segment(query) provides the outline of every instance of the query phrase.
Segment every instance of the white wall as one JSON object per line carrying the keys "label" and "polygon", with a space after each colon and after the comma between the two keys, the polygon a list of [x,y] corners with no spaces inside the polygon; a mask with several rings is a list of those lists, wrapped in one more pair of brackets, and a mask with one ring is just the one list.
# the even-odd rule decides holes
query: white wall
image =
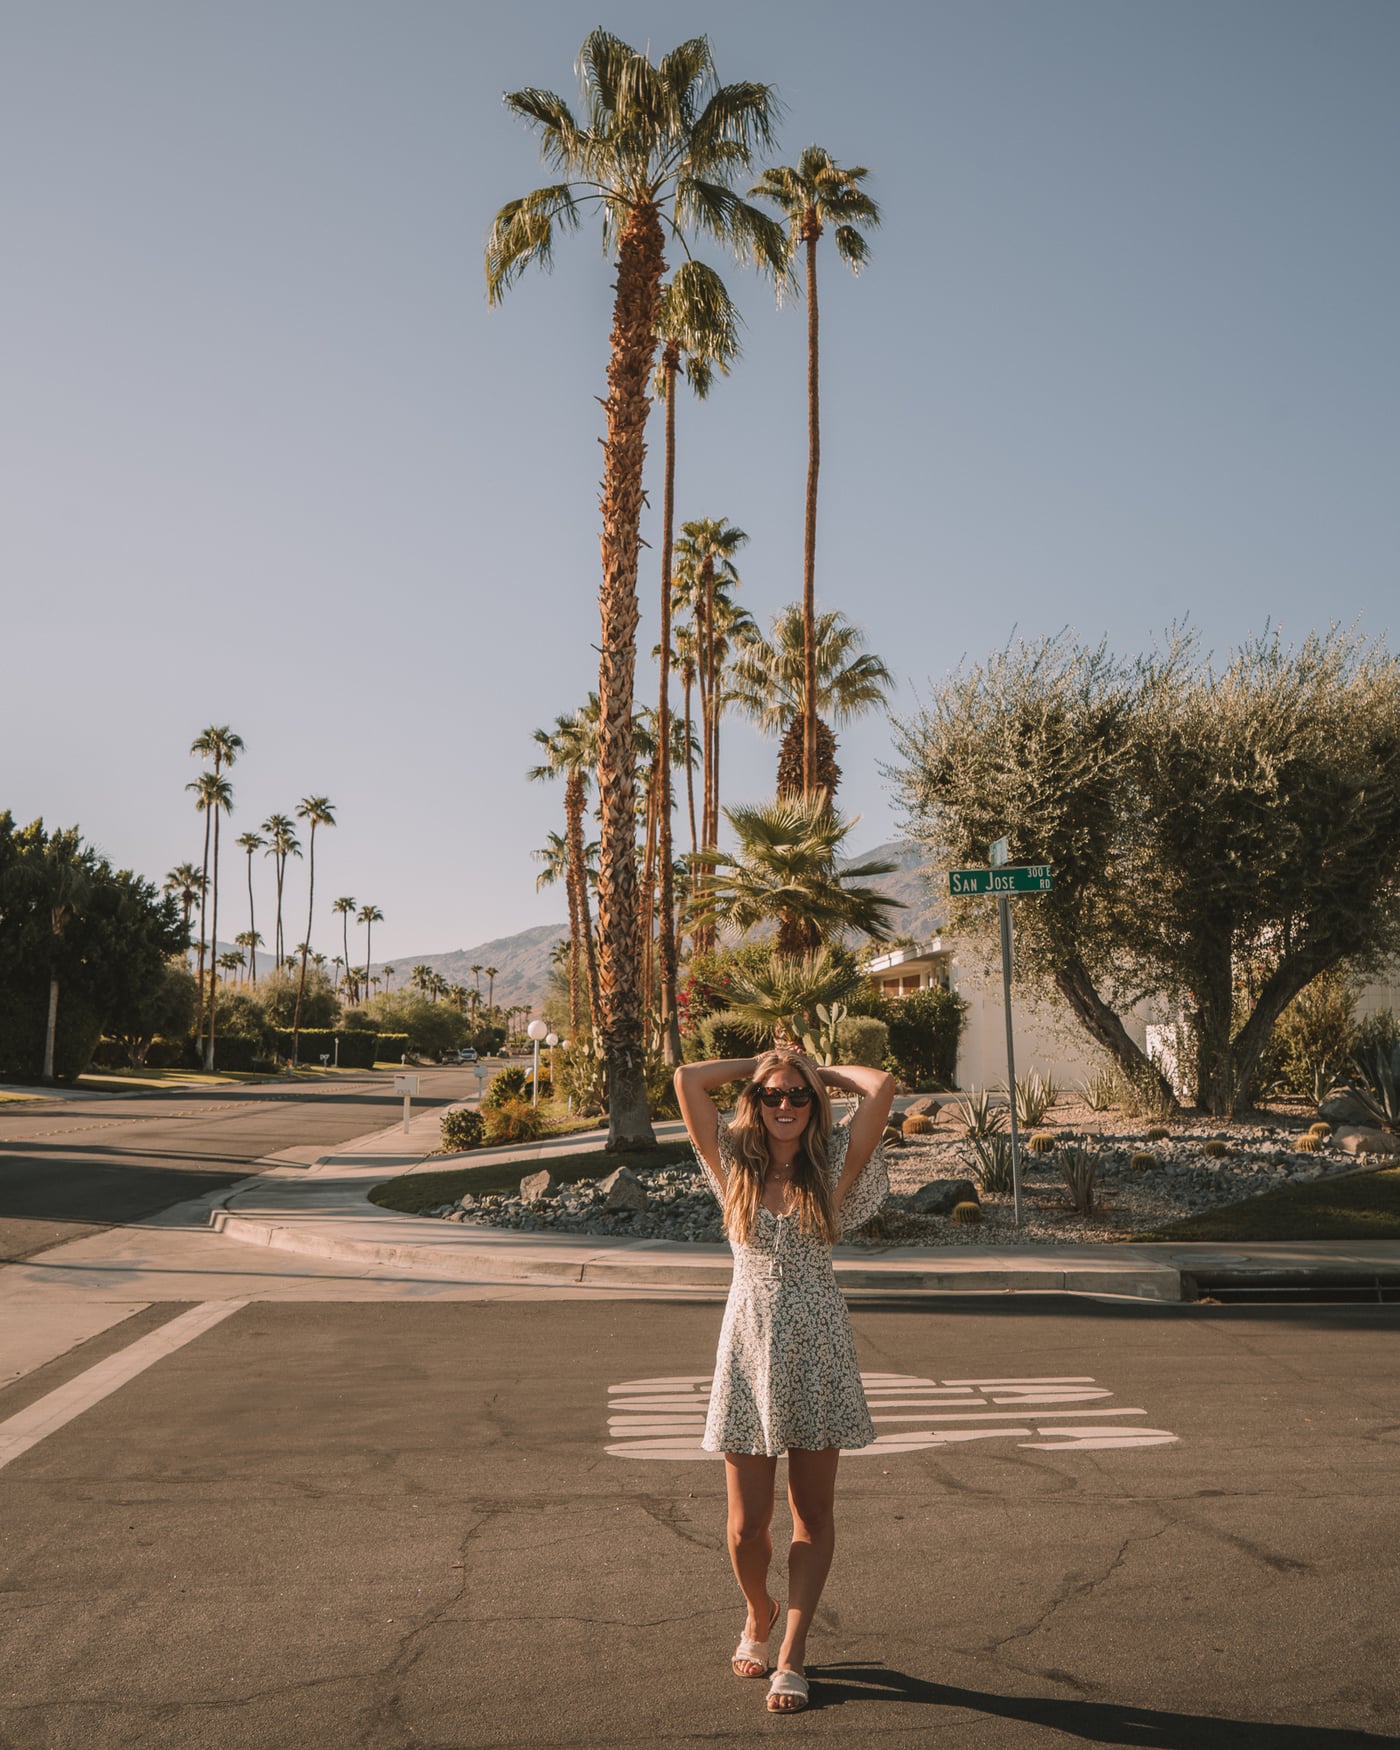
{"label": "white wall", "polygon": [[[1015,1060],[1018,1077],[1034,1069],[1068,1089],[1084,1081],[1105,1056],[1064,1002],[1055,999],[1033,1002],[1012,983]],[[1004,1008],[999,966],[987,975],[978,963],[962,956],[954,960],[953,988],[969,1004],[958,1059],[959,1087],[985,1087],[1007,1081],[1007,1067]],[[1124,1018],[1127,1031],[1141,1047],[1145,1041],[1146,1014],[1133,1013]]]}

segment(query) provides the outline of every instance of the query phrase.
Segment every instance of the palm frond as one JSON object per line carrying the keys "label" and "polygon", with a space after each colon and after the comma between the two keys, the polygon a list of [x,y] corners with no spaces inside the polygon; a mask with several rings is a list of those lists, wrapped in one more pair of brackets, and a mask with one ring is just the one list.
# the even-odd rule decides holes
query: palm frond
{"label": "palm frond", "polygon": [[858,274],[861,268],[869,260],[869,249],[865,238],[851,225],[839,225],[834,232],[834,240],[838,255]]}
{"label": "palm frond", "polygon": [[579,223],[578,205],[570,186],[561,184],[538,189],[503,206],[496,216],[486,247],[487,302],[497,305],[508,288],[534,263],[547,270],[551,267],[555,224],[575,230]]}
{"label": "palm frond", "polygon": [[554,92],[538,88],[524,88],[518,91],[505,93],[502,100],[511,112],[536,125],[541,131],[541,152],[546,161],[563,170],[579,171],[587,154],[587,139],[564,99]]}

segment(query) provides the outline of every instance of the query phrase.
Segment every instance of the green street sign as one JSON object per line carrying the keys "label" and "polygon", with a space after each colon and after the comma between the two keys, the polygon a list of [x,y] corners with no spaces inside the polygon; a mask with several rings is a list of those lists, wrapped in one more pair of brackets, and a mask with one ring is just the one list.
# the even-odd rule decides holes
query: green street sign
{"label": "green street sign", "polygon": [[949,890],[951,895],[993,895],[1048,892],[1054,887],[1050,866],[1013,866],[949,871]]}

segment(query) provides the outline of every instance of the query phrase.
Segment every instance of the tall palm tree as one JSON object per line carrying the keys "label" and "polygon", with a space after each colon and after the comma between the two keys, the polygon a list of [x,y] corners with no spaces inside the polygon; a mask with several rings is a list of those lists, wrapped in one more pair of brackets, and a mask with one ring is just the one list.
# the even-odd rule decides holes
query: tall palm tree
{"label": "tall palm tree", "polygon": [[795,255],[798,245],[804,245],[808,314],[808,424],[809,446],[804,532],[803,610],[805,646],[805,701],[803,737],[803,786],[810,790],[816,785],[817,697],[814,576],[820,441],[819,396],[819,327],[816,247],[826,225],[831,224],[838,254],[857,275],[868,258],[868,246],[861,230],[879,225],[879,207],[860,186],[869,173],[865,167],[841,168],[821,146],[806,147],[796,167],[766,167],[751,195],[775,203],[787,220],[790,248]]}
{"label": "tall palm tree", "polygon": [[[256,934],[252,877],[252,859],[255,851],[265,848],[266,842],[258,833],[250,831],[239,836],[236,842],[247,854],[247,879],[250,919],[249,929],[250,933]],[[250,950],[250,984],[256,986],[256,953]]]}
{"label": "tall palm tree", "polygon": [[367,999],[370,991],[370,969],[372,962],[372,929],[374,924],[384,922],[384,915],[381,909],[373,904],[367,903],[361,906],[355,921],[366,928],[366,960],[364,968],[365,994]]}
{"label": "tall palm tree", "polygon": [[698,633],[698,676],[702,721],[702,844],[712,846],[718,833],[718,785],[719,719],[722,709],[723,680],[720,647],[723,608],[732,607],[731,594],[741,583],[733,557],[748,540],[746,532],[719,519],[697,519],[683,524],[680,540],[676,544],[676,570],[681,600],[690,607]]}
{"label": "tall palm tree", "polygon": [[255,929],[239,933],[235,938],[236,945],[246,951],[247,963],[250,969],[250,982],[255,983],[255,971],[256,949],[263,944],[263,937]]}
{"label": "tall palm tree", "polygon": [[670,766],[670,692],[672,576],[674,533],[675,433],[676,389],[681,368],[698,399],[707,397],[716,369],[726,375],[739,350],[737,313],[719,277],[698,261],[683,262],[661,292],[657,324],[661,350],[655,385],[665,405],[665,435],[661,585],[660,675],[657,738],[657,854],[661,874],[659,904],[660,1013],[664,1061],[670,1066],[680,1063],[681,1051],[676,999],[677,960],[672,832],[673,801]]}
{"label": "tall palm tree", "polygon": [[637,585],[646,423],[668,228],[683,244],[685,229],[708,233],[741,255],[760,258],[775,272],[786,272],[787,249],[781,228],[732,186],[771,138],[775,104],[769,87],[754,83],[719,86],[707,39],[695,37],[657,63],[599,28],[588,36],[578,57],[586,115],[581,123],[559,95],[534,88],[506,94],[506,107],[540,130],[542,156],[564,179],[508,203],[497,215],[486,250],[488,298],[494,305],[531,264],[550,266],[556,228],[577,228],[584,206],[601,212],[604,244],[616,261],[604,452],[599,698],[601,707],[598,775],[601,812],[599,914],[603,1008],[598,1022],[609,1081],[609,1148],[654,1143],[646,1097],[637,922],[633,721],[638,605]]}
{"label": "tall palm tree", "polygon": [[349,972],[350,960],[348,946],[348,924],[356,906],[356,901],[353,897],[345,896],[337,899],[333,904],[333,912],[342,916],[343,938],[343,955],[340,962],[345,969],[345,985],[349,999],[352,1003],[356,1000],[353,986],[350,981]]}
{"label": "tall palm tree", "polygon": [[485,966],[483,970],[487,976],[488,984],[487,1006],[490,1011],[494,1006],[494,979],[499,969],[493,966]]}
{"label": "tall palm tree", "polygon": [[386,963],[382,970],[384,986],[386,993],[391,989],[392,979],[396,969],[391,965]]}
{"label": "tall palm tree", "polygon": [[200,870],[187,861],[169,871],[162,885],[164,892],[175,894],[181,904],[183,925],[187,939],[190,931],[190,918],[194,903],[204,892],[206,881]]}
{"label": "tall palm tree", "polygon": [[296,836],[294,820],[283,814],[275,813],[262,823],[261,830],[269,835],[269,846],[267,854],[273,857],[276,883],[276,919],[274,941],[274,959],[279,970],[286,960],[282,913],[285,867],[289,856],[301,857],[301,846]]}
{"label": "tall palm tree", "polygon": [[[756,627],[742,639],[730,673],[731,696],[738,707],[764,730],[781,736],[778,779],[778,795],[805,789],[804,750],[804,702],[806,686],[806,641],[801,604],[790,605],[773,618],[771,638],[762,637]],[[814,788],[830,803],[841,777],[834,758],[835,740],[825,719],[844,724],[865,712],[885,707],[894,677],[877,655],[863,652],[864,634],[837,611],[817,615],[815,628],[818,729],[818,763]]]}
{"label": "tall palm tree", "polygon": [[296,810],[297,817],[309,823],[308,864],[309,881],[307,941],[301,945],[300,972],[293,1024],[293,1062],[298,1062],[300,1023],[305,984],[309,941],[314,914],[314,852],[316,831],[319,826],[331,827],[335,824],[334,805],[325,795],[302,798]]}
{"label": "tall palm tree", "polygon": [[[587,704],[570,715],[557,716],[552,730],[535,730],[534,739],[543,751],[544,760],[526,774],[534,782],[565,776],[565,816],[568,863],[571,938],[587,972],[590,1026],[599,1027],[603,1011],[599,968],[592,921],[583,826],[589,776],[598,759],[598,696],[591,693]],[[579,1024],[571,1006],[571,1027],[576,1036]]]}
{"label": "tall palm tree", "polygon": [[777,949],[780,955],[806,955],[854,931],[881,942],[890,935],[889,916],[903,903],[861,883],[873,876],[893,872],[896,864],[874,860],[838,868],[839,848],[854,822],[845,820],[825,805],[804,794],[761,806],[724,810],[740,844],[735,856],[702,850],[699,861],[715,872],[697,904],[714,922],[741,932],[772,921],[777,923]]}
{"label": "tall palm tree", "polygon": [[[231,767],[244,750],[242,738],[225,725],[210,725],[197,736],[190,747],[191,755],[212,760],[214,776],[218,777],[225,767]],[[220,817],[223,812],[231,812],[231,799],[213,807],[213,861],[210,896],[211,919],[209,952],[212,957],[217,951],[218,870]],[[214,1024],[213,979],[211,966],[209,1017],[209,1026],[204,1059],[206,1073],[212,1072],[214,1065]],[[208,864],[209,810],[206,814],[206,869]],[[201,935],[203,935],[203,920],[201,916]]]}
{"label": "tall palm tree", "polygon": [[[692,730],[692,696],[698,674],[698,632],[693,624],[673,623],[674,664],[680,671],[682,681],[684,737],[687,749],[695,745]],[[688,813],[692,856],[699,850],[694,787],[695,757],[687,758],[686,769]]]}
{"label": "tall palm tree", "polygon": [[[213,865],[208,881],[211,896],[209,933],[206,945],[204,930],[204,908],[201,904],[201,935],[198,978],[199,984],[199,1009],[196,1038],[199,1039],[206,1017],[211,1031],[204,1037],[203,1061],[206,1074],[213,1071],[214,983],[213,961],[217,951],[217,897],[218,823],[223,813],[232,811],[232,787],[229,779],[212,771],[206,771],[185,787],[195,793],[197,811],[204,814],[206,825],[206,844],[210,843],[212,825]],[[210,962],[209,993],[207,1007],[204,1000],[204,958],[207,945]]]}

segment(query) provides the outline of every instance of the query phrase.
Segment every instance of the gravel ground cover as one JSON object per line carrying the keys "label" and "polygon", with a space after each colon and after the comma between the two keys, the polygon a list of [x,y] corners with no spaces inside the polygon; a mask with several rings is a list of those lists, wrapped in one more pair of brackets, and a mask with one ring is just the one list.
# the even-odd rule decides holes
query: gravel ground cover
{"label": "gravel ground cover", "polygon": [[[846,1241],[856,1247],[1045,1245],[1111,1242],[1287,1185],[1308,1183],[1358,1167],[1354,1157],[1326,1145],[1316,1154],[1297,1146],[1312,1114],[1262,1111],[1252,1123],[1185,1116],[1165,1126],[1169,1135],[1148,1140],[1153,1122],[1061,1104],[1046,1129],[1062,1144],[1072,1141],[1098,1150],[1100,1160],[1093,1211],[1085,1216],[1071,1208],[1056,1154],[1023,1153],[1022,1224],[1015,1227],[1011,1196],[980,1192],[982,1221],[967,1226],[912,1210],[910,1200],[923,1186],[942,1180],[975,1179],[974,1156],[955,1121],[945,1113],[935,1132],[887,1150],[892,1195],[880,1216]],[[637,1173],[647,1192],[646,1208],[609,1211],[599,1179],[564,1185],[553,1195],[526,1203],[519,1195],[469,1196],[426,1212],[459,1222],[525,1231],[631,1236],[715,1244],[723,1240],[718,1207],[697,1167],[673,1165]],[[1206,1152],[1207,1143],[1223,1144],[1229,1152],[1217,1158]],[[1151,1156],[1152,1165],[1134,1165],[1133,1156]]]}

